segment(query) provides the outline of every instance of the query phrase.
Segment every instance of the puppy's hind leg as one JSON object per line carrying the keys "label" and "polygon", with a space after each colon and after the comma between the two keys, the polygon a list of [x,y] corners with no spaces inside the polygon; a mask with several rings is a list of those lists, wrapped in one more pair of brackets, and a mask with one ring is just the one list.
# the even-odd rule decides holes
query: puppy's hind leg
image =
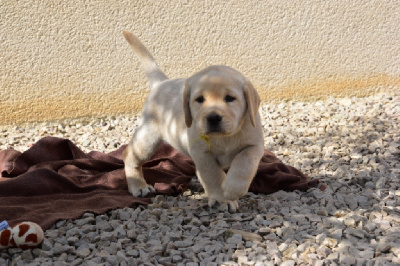
{"label": "puppy's hind leg", "polygon": [[157,129],[152,128],[155,126],[145,124],[147,125],[142,125],[137,128],[130,142],[126,148],[123,154],[123,158],[125,166],[125,171],[128,187],[129,192],[134,196],[140,197],[144,197],[151,193],[155,192],[154,188],[145,181],[143,174],[142,168],[142,164],[152,156],[160,143],[160,138]]}

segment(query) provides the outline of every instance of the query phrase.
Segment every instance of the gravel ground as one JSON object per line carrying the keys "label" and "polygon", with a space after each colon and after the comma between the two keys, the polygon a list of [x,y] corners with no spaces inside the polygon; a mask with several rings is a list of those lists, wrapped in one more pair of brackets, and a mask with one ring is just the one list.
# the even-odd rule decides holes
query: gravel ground
{"label": "gravel ground", "polygon": [[[46,231],[42,247],[31,250],[12,249],[0,251],[0,265],[224,265],[400,265],[400,159],[400,93],[376,95],[364,98],[332,98],[316,102],[288,102],[277,104],[265,104],[261,107],[265,137],[265,147],[276,153],[281,160],[300,169],[311,177],[321,179],[329,188],[323,192],[315,189],[304,192],[279,192],[269,195],[257,195],[249,193],[241,199],[239,211],[233,215],[218,208],[208,209],[199,184],[195,178],[184,195],[177,197],[156,196],[150,206],[120,209],[96,216],[88,212],[81,219],[56,222],[54,227]],[[48,135],[69,138],[85,151],[93,150],[110,151],[128,142],[139,117],[126,115],[99,119],[82,119],[50,123],[42,123],[0,128],[0,149],[13,148],[22,151],[41,138]]]}

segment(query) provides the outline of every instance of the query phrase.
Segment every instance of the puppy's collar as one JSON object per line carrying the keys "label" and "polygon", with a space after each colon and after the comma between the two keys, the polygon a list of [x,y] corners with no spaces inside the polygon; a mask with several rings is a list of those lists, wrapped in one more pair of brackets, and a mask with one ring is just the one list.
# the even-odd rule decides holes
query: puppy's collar
{"label": "puppy's collar", "polygon": [[209,139],[206,135],[202,135],[200,134],[198,138],[192,141],[192,144],[197,141],[202,139],[203,140],[205,141],[208,147],[208,151],[210,154],[211,150],[211,144]]}

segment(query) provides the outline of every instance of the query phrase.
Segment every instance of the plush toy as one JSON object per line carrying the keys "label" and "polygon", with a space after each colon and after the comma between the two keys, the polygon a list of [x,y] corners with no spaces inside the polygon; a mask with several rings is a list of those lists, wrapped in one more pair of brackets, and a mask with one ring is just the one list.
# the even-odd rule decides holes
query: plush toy
{"label": "plush toy", "polygon": [[2,222],[0,225],[0,249],[8,248],[12,247],[24,249],[37,247],[43,240],[43,236],[44,236],[42,228],[38,224],[31,222],[22,222],[15,225],[9,228],[7,222]]}

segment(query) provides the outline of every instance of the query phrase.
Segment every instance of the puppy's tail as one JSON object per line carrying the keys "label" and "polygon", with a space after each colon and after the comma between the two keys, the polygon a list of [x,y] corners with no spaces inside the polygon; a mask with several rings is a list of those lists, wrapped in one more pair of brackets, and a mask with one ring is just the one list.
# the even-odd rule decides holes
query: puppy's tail
{"label": "puppy's tail", "polygon": [[153,57],[147,49],[135,35],[128,31],[123,31],[123,35],[137,55],[142,65],[142,68],[144,71],[148,80],[150,87],[153,88],[159,83],[164,80],[169,79],[161,70],[156,62]]}

